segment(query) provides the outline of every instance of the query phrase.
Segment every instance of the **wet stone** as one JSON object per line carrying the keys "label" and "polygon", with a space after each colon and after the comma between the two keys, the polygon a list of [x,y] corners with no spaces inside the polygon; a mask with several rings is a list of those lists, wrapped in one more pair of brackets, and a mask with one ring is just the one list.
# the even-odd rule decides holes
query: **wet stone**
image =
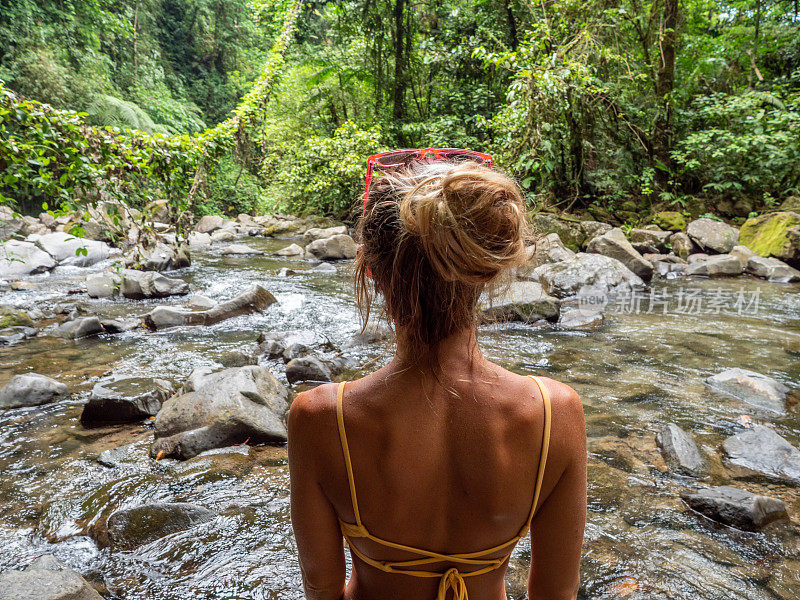
{"label": "wet stone", "polygon": [[94,316],[82,317],[65,322],[53,332],[53,336],[71,339],[78,339],[98,335],[103,333],[103,327],[98,317]]}
{"label": "wet stone", "polygon": [[80,420],[84,424],[132,422],[156,415],[160,409],[163,402],[169,398],[175,391],[171,382],[165,380],[142,377],[128,377],[107,381],[103,381],[96,383],[92,390],[89,401],[84,407]]}
{"label": "wet stone", "polygon": [[68,397],[69,393],[66,385],[46,376],[34,373],[14,375],[4,387],[0,388],[0,409],[36,406],[50,403]]}
{"label": "wet stone", "polygon": [[295,243],[289,245],[274,252],[274,255],[278,256],[287,257],[296,257],[303,256],[305,252],[303,248]]}
{"label": "wet stone", "polygon": [[738,368],[731,368],[706,379],[706,383],[711,387],[722,392],[733,396],[753,406],[780,414],[784,414],[786,410],[785,401],[790,390],[787,386],[765,375],[744,369]]}
{"label": "wet stone", "polygon": [[[202,523],[210,521],[216,517],[216,513],[206,508],[192,504],[182,503],[156,503],[118,510],[109,516],[107,523],[107,540],[113,549],[131,549],[142,545],[175,532],[182,531]],[[99,543],[104,542],[102,532],[97,535]]]}
{"label": "wet stone", "polygon": [[76,572],[54,557],[47,555],[39,558],[24,570],[12,570],[0,574],[0,600],[104,600],[101,596]]}
{"label": "wet stone", "polygon": [[303,356],[305,357],[295,358],[289,361],[286,366],[286,376],[289,383],[305,382],[309,381],[318,382],[324,382],[331,381],[331,372],[327,365],[317,358],[313,356]]}
{"label": "wet stone", "polygon": [[657,437],[658,442],[666,462],[677,472],[695,477],[704,477],[708,471],[708,467],[704,458],[691,436],[677,425],[673,423],[668,423],[662,427]]}
{"label": "wet stone", "polygon": [[780,520],[789,520],[784,502],[778,499],[754,494],[744,490],[728,486],[719,487],[704,488],[694,492],[684,492],[681,497],[692,509],[714,520],[730,526],[745,530],[757,530],[772,522]]}
{"label": "wet stone", "polygon": [[533,322],[543,319],[554,320],[558,319],[560,308],[560,301],[544,292],[541,284],[531,281],[516,281],[501,290],[500,297],[489,300],[483,298],[482,317],[484,321],[510,321]]}
{"label": "wet stone", "polygon": [[739,470],[742,476],[749,477],[760,475],[767,479],[800,487],[800,451],[773,430],[763,425],[753,425],[752,429],[748,429],[725,440],[722,446],[728,465]]}

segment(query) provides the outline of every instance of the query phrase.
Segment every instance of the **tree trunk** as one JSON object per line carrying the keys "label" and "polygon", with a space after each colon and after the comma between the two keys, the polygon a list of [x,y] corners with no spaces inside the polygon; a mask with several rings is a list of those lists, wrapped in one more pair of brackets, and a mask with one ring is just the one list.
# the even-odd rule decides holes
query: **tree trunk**
{"label": "tree trunk", "polygon": [[394,49],[395,67],[393,87],[393,111],[392,115],[396,126],[399,126],[405,115],[404,99],[405,85],[405,35],[406,37],[404,22],[405,0],[395,0],[395,4],[393,9],[394,31]]}
{"label": "tree trunk", "polygon": [[511,41],[511,47],[513,51],[516,51],[518,47],[518,36],[516,20],[511,7],[511,0],[504,0],[504,3]]}
{"label": "tree trunk", "polygon": [[653,157],[656,168],[657,180],[661,188],[665,188],[668,183],[671,167],[670,151],[671,147],[671,123],[672,109],[670,96],[674,88],[674,83],[678,20],[679,14],[678,0],[664,0],[663,27],[661,38],[660,50],[661,58],[657,74],[656,87],[656,93],[659,110],[654,123],[653,142]]}

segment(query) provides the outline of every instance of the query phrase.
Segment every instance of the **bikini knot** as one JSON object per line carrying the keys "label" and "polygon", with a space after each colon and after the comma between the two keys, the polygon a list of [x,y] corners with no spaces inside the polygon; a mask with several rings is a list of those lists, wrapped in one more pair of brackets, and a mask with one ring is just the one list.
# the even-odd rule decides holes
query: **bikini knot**
{"label": "bikini knot", "polygon": [[448,589],[453,589],[453,600],[467,600],[468,598],[466,583],[463,577],[457,568],[450,568],[441,577],[437,596],[437,600],[445,600]]}

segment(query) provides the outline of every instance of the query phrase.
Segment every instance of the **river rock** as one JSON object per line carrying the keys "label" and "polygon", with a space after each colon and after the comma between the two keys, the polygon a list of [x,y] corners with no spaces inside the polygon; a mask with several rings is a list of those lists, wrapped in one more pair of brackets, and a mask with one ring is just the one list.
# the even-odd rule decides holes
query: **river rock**
{"label": "river rock", "polygon": [[145,544],[175,532],[186,530],[196,525],[210,521],[216,517],[216,513],[206,508],[189,503],[178,502],[174,503],[155,503],[117,510],[108,517],[107,524],[107,531],[108,541],[113,549],[129,550]]}
{"label": "river rock", "polygon": [[0,278],[11,278],[48,271],[56,267],[56,262],[50,255],[39,248],[31,242],[15,240],[0,242]]}
{"label": "river rock", "polygon": [[583,243],[584,248],[593,238],[606,233],[614,227],[607,223],[589,220],[587,221],[581,221],[580,225],[581,229],[585,236],[585,239]]}
{"label": "river rock", "polygon": [[576,222],[559,217],[553,214],[541,212],[533,216],[532,221],[533,231],[538,235],[543,236],[552,233],[556,233],[566,247],[576,252],[580,250],[585,240],[586,236],[581,222]]}
{"label": "river rock", "polygon": [[320,260],[331,260],[350,259],[355,258],[357,246],[353,239],[349,235],[343,234],[339,234],[328,238],[320,239],[314,241],[307,245],[305,249],[307,258],[316,258]]}
{"label": "river rock", "polygon": [[283,419],[288,407],[288,391],[270,373],[266,368],[258,366],[238,367],[198,377],[191,390],[165,401],[155,420],[155,440],[151,448],[151,455],[155,457],[161,454],[184,459],[189,458],[205,450],[237,444],[248,440],[254,443],[285,443],[287,434]]}
{"label": "river rock", "polygon": [[628,241],[620,228],[614,228],[604,234],[596,237],[588,243],[586,249],[586,253],[595,253],[610,257],[618,260],[645,282],[651,281],[653,271],[653,265],[642,258],[641,254],[634,249]]}
{"label": "river rock", "polygon": [[748,219],[742,226],[740,236],[740,243],[748,247],[761,256],[771,256],[787,262],[792,266],[800,268],[800,212],[790,211],[779,211]]}
{"label": "river rock", "polygon": [[163,298],[175,295],[185,295],[189,293],[189,284],[179,278],[169,278],[157,272],[128,269],[123,269],[118,289],[123,296],[130,299]]}
{"label": "river rock", "polygon": [[119,293],[119,289],[121,282],[121,277],[111,272],[105,273],[95,273],[86,276],[86,284],[87,294],[93,298],[111,298],[115,296]]}
{"label": "river rock", "polygon": [[305,246],[317,240],[329,238],[336,235],[341,235],[349,233],[345,225],[336,226],[327,228],[310,228],[303,234],[303,245]]}
{"label": "river rock", "polygon": [[748,258],[745,271],[755,276],[767,279],[771,282],[787,283],[800,281],[800,271],[775,258],[759,256],[755,254]]}
{"label": "river rock", "polygon": [[212,242],[227,242],[232,241],[236,239],[236,233],[234,230],[227,228],[215,230],[211,235]]}
{"label": "river rock", "polygon": [[780,520],[788,520],[788,514],[784,502],[775,498],[754,494],[744,490],[728,486],[701,488],[695,492],[685,492],[680,495],[690,508],[714,520],[739,529],[750,531],[759,530],[769,523]]}
{"label": "river rock", "polygon": [[274,252],[274,255],[279,256],[288,257],[303,256],[305,252],[303,248],[295,243],[289,245]]}
{"label": "river rock", "polygon": [[646,244],[655,248],[657,252],[662,252],[666,250],[666,246],[672,234],[670,231],[664,231],[658,228],[646,228],[642,229],[636,228],[632,228],[628,235],[629,239],[632,245],[636,243]]}
{"label": "river rock", "polygon": [[749,260],[753,256],[757,256],[754,252],[745,246],[739,244],[733,247],[729,254],[735,257],[739,260],[742,265],[742,268],[745,269]]}
{"label": "river rock", "polygon": [[26,373],[13,376],[6,385],[0,388],[0,409],[36,406],[45,404],[68,397],[69,393],[66,385],[46,376],[34,373]]}
{"label": "river rock", "polygon": [[24,570],[9,570],[0,574],[0,600],[103,600],[102,596],[88,584],[84,578],[53,556],[46,555],[37,559]]}
{"label": "river rock", "polygon": [[217,302],[210,298],[201,294],[193,294],[186,305],[187,308],[194,310],[207,310],[212,308],[216,306]]}
{"label": "river rock", "polygon": [[176,247],[162,242],[158,242],[155,247],[140,260],[141,270],[146,271],[161,271],[181,269],[190,266],[191,260],[189,250],[184,246],[180,246]]}
{"label": "river rock", "polygon": [[498,297],[489,299],[484,297],[482,304],[482,318],[486,321],[512,321],[533,322],[543,319],[547,319],[553,321],[558,319],[560,308],[560,301],[544,292],[541,284],[531,281],[515,281],[500,290]]}
{"label": "river rock", "polygon": [[708,218],[702,218],[691,221],[688,225],[686,232],[691,239],[703,250],[721,254],[730,252],[737,243],[739,234],[737,230],[723,222]]}
{"label": "river rock", "polygon": [[141,325],[141,321],[135,317],[124,319],[100,319],[101,325],[105,333],[112,334],[116,334],[121,333],[135,329]]}
{"label": "river rock", "polygon": [[533,270],[542,264],[558,262],[571,259],[575,256],[575,252],[567,248],[563,244],[556,233],[551,233],[535,241],[535,244],[527,248],[527,262],[522,266],[518,268],[516,274],[519,279],[529,279]]}
{"label": "river rock", "polygon": [[195,231],[190,234],[188,238],[188,242],[190,247],[195,246],[206,246],[211,245],[212,242],[210,234],[206,233],[200,233]]}
{"label": "river rock", "polygon": [[195,227],[195,232],[203,234],[209,234],[223,227],[225,223],[225,219],[218,215],[205,215],[200,219]]}
{"label": "river rock", "polygon": [[578,253],[573,259],[539,266],[533,273],[532,277],[540,282],[546,293],[557,298],[564,298],[577,295],[588,288],[594,292],[609,294],[628,292],[645,287],[644,281],[622,263],[614,258],[599,254]]}
{"label": "river rock", "polygon": [[686,233],[682,232],[678,232],[671,235],[669,239],[669,243],[674,253],[681,258],[686,259],[692,254],[698,251],[696,246]]}
{"label": "river rock", "polygon": [[170,381],[145,377],[128,377],[106,381],[99,381],[94,385],[89,400],[83,409],[80,419],[82,423],[87,424],[132,422],[156,415],[164,402],[176,391]]}
{"label": "river rock", "polygon": [[221,250],[221,255],[226,256],[237,256],[260,255],[264,255],[263,251],[241,244],[232,244]]}
{"label": "river rock", "polygon": [[334,264],[323,262],[307,270],[308,272],[320,274],[327,274],[331,275],[335,274],[339,271]]}
{"label": "river rock", "polygon": [[269,306],[277,301],[271,293],[260,286],[256,285],[228,301],[220,303],[208,310],[202,311],[189,311],[170,306],[158,306],[144,316],[144,323],[148,328],[157,330],[169,327],[189,325],[212,325],[219,322],[242,315],[263,312]]}
{"label": "river rock", "polygon": [[685,274],[695,276],[719,277],[740,275],[744,270],[740,261],[737,257],[730,254],[720,254],[701,258],[698,254],[690,256],[698,258],[694,260],[690,260],[690,264],[684,269]]}
{"label": "river rock", "polygon": [[73,319],[62,324],[53,331],[53,336],[71,339],[79,339],[94,336],[103,333],[103,328],[99,318],[96,316],[87,316]]}
{"label": "river rock", "polygon": [[0,329],[0,346],[12,346],[24,340],[37,336],[38,332],[35,328],[20,326],[14,326]]}
{"label": "river rock", "polygon": [[568,310],[561,312],[558,321],[558,327],[562,329],[581,329],[601,324],[604,319],[602,312],[598,310],[580,308]]}
{"label": "river rock", "polygon": [[753,406],[781,414],[785,413],[785,400],[790,390],[787,386],[763,374],[739,368],[732,368],[705,379],[706,383],[713,388],[733,396]]}
{"label": "river rock", "polygon": [[708,471],[708,466],[699,449],[690,435],[674,423],[668,423],[662,427],[657,436],[657,440],[665,460],[677,472],[695,477],[704,477]]}
{"label": "river rock", "polygon": [[678,232],[683,231],[686,227],[685,217],[680,212],[674,211],[663,211],[654,214],[652,220],[655,225],[664,230],[674,232]]}
{"label": "river rock", "polygon": [[52,256],[59,265],[89,266],[106,259],[112,254],[109,246],[103,242],[76,237],[65,232],[53,232],[45,235],[31,236],[30,239],[40,248]]}
{"label": "river rock", "polygon": [[753,425],[753,427],[726,439],[722,446],[728,465],[739,469],[744,476],[761,475],[768,479],[796,486],[800,486],[800,451],[773,430],[763,425]]}
{"label": "river rock", "polygon": [[0,305],[0,329],[3,329],[11,327],[33,327],[34,323],[31,317],[24,311],[15,307],[6,305]]}
{"label": "river rock", "polygon": [[286,373],[287,381],[292,384],[303,381],[316,382],[328,382],[332,380],[330,369],[319,359],[313,356],[301,356],[303,357],[293,358],[286,364]]}

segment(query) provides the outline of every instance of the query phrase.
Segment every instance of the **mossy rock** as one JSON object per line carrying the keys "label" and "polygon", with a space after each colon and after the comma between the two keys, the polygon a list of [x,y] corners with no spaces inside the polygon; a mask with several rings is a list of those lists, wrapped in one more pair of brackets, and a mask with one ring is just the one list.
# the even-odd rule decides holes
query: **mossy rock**
{"label": "mossy rock", "polygon": [[3,329],[11,327],[34,327],[34,323],[30,316],[25,312],[10,306],[0,306],[0,329]]}
{"label": "mossy rock", "polygon": [[619,211],[637,212],[638,207],[635,201],[631,200],[627,200],[622,202],[619,206]]}
{"label": "mossy rock", "polygon": [[676,232],[683,231],[686,227],[686,221],[684,217],[680,212],[674,211],[663,211],[654,214],[652,218],[652,222],[663,230]]}
{"label": "mossy rock", "polygon": [[535,234],[542,237],[551,233],[557,233],[563,244],[568,248],[576,252],[580,251],[581,246],[585,239],[585,234],[582,230],[579,222],[564,222],[555,215],[547,213],[538,213],[533,217],[532,222],[533,229]]}
{"label": "mossy rock", "polygon": [[772,256],[787,261],[795,263],[800,260],[800,244],[798,244],[798,232],[800,232],[800,212],[782,211],[763,215],[749,219],[741,226],[739,243],[746,246],[761,256]]}
{"label": "mossy rock", "polygon": [[636,223],[640,220],[640,216],[637,212],[625,210],[616,210],[615,213],[617,220],[623,223]]}
{"label": "mossy rock", "polygon": [[790,196],[784,200],[780,206],[779,210],[784,211],[792,211],[800,213],[800,196]]}

